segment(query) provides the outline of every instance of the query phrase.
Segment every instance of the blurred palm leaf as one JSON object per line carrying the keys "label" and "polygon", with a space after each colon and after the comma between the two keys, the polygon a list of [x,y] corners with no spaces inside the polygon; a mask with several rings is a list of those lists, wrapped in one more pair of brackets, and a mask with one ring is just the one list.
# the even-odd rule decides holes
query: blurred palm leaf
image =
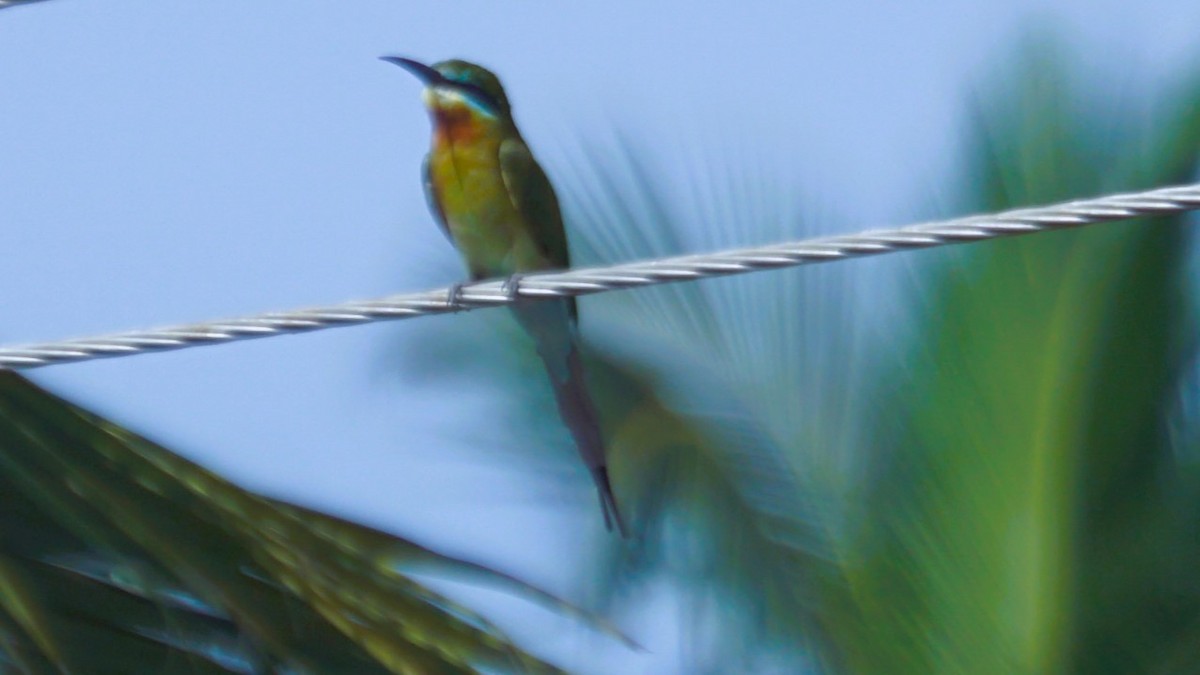
{"label": "blurred palm leaf", "polygon": [[43,0],[0,0],[0,9],[42,1]]}
{"label": "blurred palm leaf", "polygon": [[[921,269],[913,321],[920,331],[881,396],[892,401],[895,414],[876,427],[874,479],[865,488],[857,563],[849,567],[860,625],[847,620],[839,633],[853,673],[930,673],[1193,672],[1199,662],[1200,586],[1192,572],[1200,561],[1195,463],[1182,461],[1169,433],[1179,388],[1195,355],[1194,313],[1184,278],[1191,245],[1182,217],[1107,225],[912,256]],[[1089,92],[1058,52],[1042,44],[1028,51],[980,103],[972,132],[966,208],[987,211],[1184,181],[1194,170],[1200,145],[1199,88],[1156,108],[1137,109],[1108,85]]]}
{"label": "blurred palm leaf", "polygon": [[510,577],[433,552],[408,541],[326,515],[247,492],[170,452],[48,393],[13,372],[0,373],[0,637],[0,673],[276,673],[551,672],[557,670],[520,649],[491,624],[404,574],[406,568],[481,576],[565,612],[578,611]]}
{"label": "blurred palm leaf", "polygon": [[[842,589],[834,544],[835,515],[829,510],[838,472],[830,464],[848,438],[850,389],[832,364],[853,360],[849,331],[854,272],[845,268],[804,275],[796,271],[659,287],[600,297],[588,305],[586,333],[594,338],[593,384],[609,425],[615,476],[645,532],[639,547],[611,551],[608,591],[619,594],[629,583],[619,572],[669,574],[689,595],[695,633],[715,630],[717,651],[695,657],[708,667],[754,664],[770,646],[816,658],[837,658],[827,650],[824,601]],[[582,260],[628,260],[812,235],[783,187],[783,172],[742,170],[732,152],[710,145],[710,156],[696,163],[681,189],[672,185],[632,139],[618,136],[605,153],[584,149],[578,154],[589,158],[562,176],[577,249]]]}

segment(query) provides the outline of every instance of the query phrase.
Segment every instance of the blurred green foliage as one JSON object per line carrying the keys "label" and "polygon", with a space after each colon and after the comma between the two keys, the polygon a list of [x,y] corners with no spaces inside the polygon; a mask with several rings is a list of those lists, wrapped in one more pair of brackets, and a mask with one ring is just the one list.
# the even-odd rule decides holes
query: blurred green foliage
{"label": "blurred green foliage", "polygon": [[[1200,585],[1192,572],[1200,561],[1198,467],[1171,428],[1195,426],[1195,418],[1179,419],[1181,394],[1196,367],[1195,290],[1187,275],[1194,254],[1185,217],[1174,217],[1097,226],[946,252],[921,264],[912,316],[918,331],[880,395],[892,400],[894,413],[871,444],[873,474],[866,487],[850,577],[860,629],[839,633],[854,672],[933,673],[1194,672],[1200,665]],[[1199,88],[1186,88],[1166,101],[1135,92],[1124,98],[1102,83],[1090,86],[1050,42],[1032,43],[978,100],[970,133],[964,196],[968,210],[989,211],[1186,181],[1193,177],[1200,144]]]}
{"label": "blurred green foliage", "polygon": [[[510,642],[498,628],[408,576],[404,570],[418,565],[426,573],[478,577],[570,614],[579,611],[510,577],[430,551],[412,542],[323,514],[244,491],[171,452],[48,393],[14,372],[3,372],[0,383],[0,672],[135,675],[139,673],[301,673],[558,672]],[[607,625],[584,616],[606,631]]]}

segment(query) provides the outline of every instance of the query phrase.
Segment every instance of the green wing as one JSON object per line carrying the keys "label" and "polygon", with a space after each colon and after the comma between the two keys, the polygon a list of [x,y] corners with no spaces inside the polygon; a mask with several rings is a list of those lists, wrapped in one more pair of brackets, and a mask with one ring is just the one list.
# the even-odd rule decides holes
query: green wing
{"label": "green wing", "polygon": [[[513,205],[525,220],[551,269],[566,269],[570,267],[569,247],[558,201],[552,185],[526,144],[518,138],[504,141],[499,148],[499,161],[503,180]],[[570,298],[568,302],[572,319],[578,320],[577,306],[574,298]]]}
{"label": "green wing", "polygon": [[509,139],[500,144],[499,159],[503,179],[511,200],[516,209],[525,219],[548,262],[556,269],[564,269],[570,266],[568,246],[558,201],[550,181],[524,142],[518,139]]}

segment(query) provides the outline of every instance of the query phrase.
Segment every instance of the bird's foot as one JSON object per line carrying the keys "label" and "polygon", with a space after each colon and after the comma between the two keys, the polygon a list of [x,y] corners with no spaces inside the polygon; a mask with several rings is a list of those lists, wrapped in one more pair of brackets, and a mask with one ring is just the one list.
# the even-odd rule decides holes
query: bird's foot
{"label": "bird's foot", "polygon": [[509,301],[514,303],[520,300],[520,284],[525,275],[520,273],[516,273],[509,276],[502,284],[502,289],[506,297]]}
{"label": "bird's foot", "polygon": [[462,304],[463,294],[463,282],[456,282],[450,286],[447,292],[446,306],[451,311],[461,311],[463,308]]}

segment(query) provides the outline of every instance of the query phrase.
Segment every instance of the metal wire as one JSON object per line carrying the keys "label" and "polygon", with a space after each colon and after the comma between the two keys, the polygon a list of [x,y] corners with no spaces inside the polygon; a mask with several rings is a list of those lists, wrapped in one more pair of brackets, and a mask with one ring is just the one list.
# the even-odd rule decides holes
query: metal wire
{"label": "metal wire", "polygon": [[505,305],[523,299],[563,297],[861,257],[1059,229],[1148,215],[1167,215],[1200,208],[1200,184],[1067,202],[1047,207],[1011,211],[860,233],[700,255],[689,255],[611,266],[523,276],[507,280],[494,280],[373,300],[224,320],[0,349],[0,369],[29,369],[47,365],[170,350],[373,322]]}

